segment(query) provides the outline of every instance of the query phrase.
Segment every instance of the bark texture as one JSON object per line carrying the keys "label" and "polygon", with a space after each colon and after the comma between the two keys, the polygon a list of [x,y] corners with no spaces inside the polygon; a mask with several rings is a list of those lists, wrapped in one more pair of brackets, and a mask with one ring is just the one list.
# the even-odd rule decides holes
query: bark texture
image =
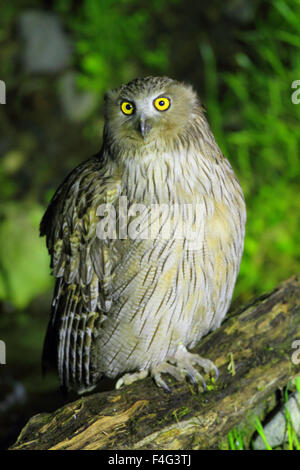
{"label": "bark texture", "polygon": [[150,378],[135,383],[123,389],[89,395],[67,404],[53,413],[41,413],[31,418],[23,430],[12,449],[161,449],[206,449],[219,448],[228,432],[242,421],[256,409],[265,410],[270,409],[271,397],[290,380],[300,373],[300,355],[295,348],[295,341],[300,339],[300,274],[280,284],[274,291],[254,300],[250,304],[230,313],[220,328],[203,339],[193,351],[214,361],[220,372],[220,379],[215,383],[208,381],[208,391],[204,393],[198,392],[187,382],[177,383],[170,378],[169,383],[173,389],[171,395],[156,387]]}

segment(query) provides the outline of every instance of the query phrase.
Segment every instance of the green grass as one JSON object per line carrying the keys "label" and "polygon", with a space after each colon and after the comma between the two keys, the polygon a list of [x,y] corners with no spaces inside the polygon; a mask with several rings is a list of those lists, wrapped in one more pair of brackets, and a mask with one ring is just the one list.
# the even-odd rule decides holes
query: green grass
{"label": "green grass", "polygon": [[264,443],[267,450],[272,450],[272,448],[269,444],[266,436],[264,430],[263,426],[258,417],[256,415],[255,419],[256,425],[256,429],[258,433],[261,437]]}
{"label": "green grass", "polygon": [[[294,428],[289,410],[286,407],[285,413],[286,411],[286,418],[288,437],[288,449],[291,450],[300,450],[300,443]],[[299,400],[300,398],[300,377],[295,378],[295,383],[298,394]],[[285,400],[287,403],[288,399],[288,388],[286,388],[285,393]]]}
{"label": "green grass", "polygon": [[244,450],[243,433],[235,428],[232,428],[234,429],[230,431],[228,435],[228,439],[229,445],[230,450]]}
{"label": "green grass", "polygon": [[[300,450],[300,444],[299,439],[295,431],[292,420],[289,410],[285,406],[286,430],[288,438],[287,443],[281,446],[286,450]],[[228,444],[228,448],[231,450],[248,450],[246,445],[244,441],[244,437],[246,433],[242,430],[235,427],[228,434],[227,438]],[[266,450],[273,450],[269,443],[264,430],[263,424],[258,416],[254,416],[254,427],[255,429],[262,439],[265,445]],[[284,401],[285,405],[288,401],[289,397],[290,382],[285,389],[284,394]],[[299,398],[300,396],[300,376],[298,376],[294,382]]]}

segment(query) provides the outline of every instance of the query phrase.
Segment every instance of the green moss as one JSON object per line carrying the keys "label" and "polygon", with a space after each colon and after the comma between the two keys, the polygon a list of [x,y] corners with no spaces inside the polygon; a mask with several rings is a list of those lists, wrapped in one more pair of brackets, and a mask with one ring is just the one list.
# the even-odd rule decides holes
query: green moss
{"label": "green moss", "polygon": [[185,416],[192,411],[188,408],[189,407],[184,406],[178,409],[173,411],[172,413],[175,418],[176,422],[179,423],[180,419]]}

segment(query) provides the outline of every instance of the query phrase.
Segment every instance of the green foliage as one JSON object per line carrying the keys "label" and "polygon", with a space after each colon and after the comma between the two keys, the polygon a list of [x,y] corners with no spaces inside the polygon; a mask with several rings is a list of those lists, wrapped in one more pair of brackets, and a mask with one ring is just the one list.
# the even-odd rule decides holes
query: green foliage
{"label": "green foliage", "polygon": [[245,249],[236,294],[244,297],[272,288],[281,280],[299,271],[300,247],[299,217],[300,201],[298,195],[299,179],[300,105],[293,104],[291,100],[291,83],[300,77],[300,42],[298,36],[298,21],[300,14],[300,0],[278,0],[269,10],[267,18],[257,18],[256,30],[238,35],[244,44],[243,51],[235,54],[236,68],[233,72],[222,72],[218,74],[216,64],[217,59],[209,45],[201,46],[201,53],[205,64],[206,82],[206,103],[211,126],[225,155],[229,157],[240,179],[246,198],[248,217]]}
{"label": "green foliage", "polygon": [[75,39],[76,49],[81,70],[77,82],[83,87],[97,92],[101,95],[109,89],[129,80],[138,75],[145,69],[152,70],[153,74],[160,74],[167,70],[169,65],[168,54],[169,50],[167,41],[156,42],[152,36],[150,42],[149,27],[151,15],[161,12],[169,1],[165,0],[159,1],[153,1],[149,4],[135,0],[87,0],[82,3],[78,16],[72,15],[72,5],[71,1],[57,2],[57,7],[66,17]]}
{"label": "green foliage", "polygon": [[25,307],[31,299],[50,288],[52,282],[49,273],[49,261],[46,250],[44,240],[39,238],[39,232],[38,228],[40,220],[43,214],[43,210],[39,205],[17,204],[12,202],[7,204],[1,210],[0,253],[0,298],[4,298],[20,308]]}

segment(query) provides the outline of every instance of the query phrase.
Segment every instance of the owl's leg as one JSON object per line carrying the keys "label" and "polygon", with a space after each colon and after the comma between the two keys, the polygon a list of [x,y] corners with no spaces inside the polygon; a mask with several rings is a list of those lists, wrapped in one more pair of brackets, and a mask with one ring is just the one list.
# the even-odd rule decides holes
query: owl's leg
{"label": "owl's leg", "polygon": [[216,381],[219,376],[219,372],[216,366],[208,359],[203,358],[195,354],[188,352],[184,345],[180,344],[174,356],[168,358],[167,360],[168,361],[151,368],[151,374],[157,385],[164,388],[165,390],[170,391],[169,387],[166,384],[161,377],[161,373],[168,373],[176,379],[181,381],[188,377],[194,385],[201,383],[205,392],[207,389],[206,382],[202,376],[194,366],[198,365],[202,367],[206,373],[214,373]]}
{"label": "owl's leg", "polygon": [[136,381],[141,380],[148,376],[149,372],[149,370],[145,369],[142,370],[135,373],[127,373],[122,376],[117,382],[115,387],[116,389],[120,389],[123,385],[129,385]]}

